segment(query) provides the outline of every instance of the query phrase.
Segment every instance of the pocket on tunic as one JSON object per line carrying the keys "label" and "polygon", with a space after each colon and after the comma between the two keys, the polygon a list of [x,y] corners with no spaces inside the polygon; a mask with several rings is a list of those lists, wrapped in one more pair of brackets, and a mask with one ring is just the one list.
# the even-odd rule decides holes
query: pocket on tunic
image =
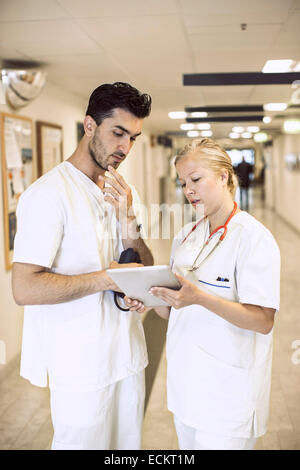
{"label": "pocket on tunic", "polygon": [[204,406],[210,413],[217,414],[222,419],[234,421],[242,421],[249,418],[254,408],[253,397],[252,370],[231,365],[226,363],[203,350],[199,345],[194,345],[193,350],[194,355],[193,362],[193,370],[189,375],[190,388],[195,391],[194,396],[194,400],[201,401]]}

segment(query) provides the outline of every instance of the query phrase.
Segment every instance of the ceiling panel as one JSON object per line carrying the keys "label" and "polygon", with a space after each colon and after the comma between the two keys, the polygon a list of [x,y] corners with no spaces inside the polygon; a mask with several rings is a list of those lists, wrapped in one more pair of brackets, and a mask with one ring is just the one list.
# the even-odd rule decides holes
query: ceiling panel
{"label": "ceiling panel", "polygon": [[281,102],[285,103],[289,102],[293,90],[290,85],[261,85],[257,86],[254,86],[251,95],[249,98],[248,104],[252,104],[261,103],[263,104],[275,102]]}
{"label": "ceiling panel", "polygon": [[243,22],[247,23],[250,19],[259,21],[263,18],[267,20],[267,22],[275,22],[283,20],[285,21],[288,15],[288,10],[293,6],[293,0],[253,0],[249,1],[233,0],[213,0],[215,1],[207,0],[180,0],[180,4],[184,15],[190,15],[201,14],[205,18],[210,14],[212,18],[218,16],[227,19],[231,16],[241,18],[243,18]]}
{"label": "ceiling panel", "polygon": [[206,50],[211,51],[229,49],[233,51],[239,50],[240,52],[259,49],[261,47],[271,47],[278,35],[280,27],[279,25],[274,25],[271,27],[260,27],[253,30],[242,31],[240,30],[218,33],[217,29],[212,28],[211,32],[208,32],[192,35],[190,37],[192,48],[196,51]]}
{"label": "ceiling panel", "polygon": [[[153,82],[162,86],[182,85],[182,70],[194,71],[191,55],[183,33],[181,29],[181,24],[178,18],[174,16],[152,16],[147,17],[117,18],[78,20],[81,28],[125,67],[132,74],[148,83]],[[174,54],[181,59],[174,61]]]}
{"label": "ceiling panel", "polygon": [[58,0],[58,2],[73,18],[91,18],[108,17],[110,16],[114,18],[122,16],[130,17],[140,15],[154,15],[173,14],[177,13],[177,9],[176,0],[146,0],[148,1],[135,0],[117,1],[109,2],[105,0]]}
{"label": "ceiling panel", "polygon": [[0,22],[11,21],[28,21],[32,20],[55,19],[59,19],[66,18],[67,16],[66,12],[61,8],[55,0],[0,0]]}
{"label": "ceiling panel", "polygon": [[[179,130],[180,121],[168,119],[168,112],[183,110],[187,106],[258,104],[275,101],[288,101],[291,91],[288,86],[261,86],[183,87],[183,74],[194,73],[260,72],[267,59],[282,59],[289,58],[300,61],[300,0],[213,0],[133,0],[108,2],[103,0],[0,0],[0,59],[20,59],[37,60],[48,73],[48,80],[87,100],[91,91],[102,82],[126,81],[153,96],[153,112],[146,124],[159,132]],[[215,136],[228,131],[228,124],[212,124]],[[247,31],[241,31],[241,23],[247,23]]]}

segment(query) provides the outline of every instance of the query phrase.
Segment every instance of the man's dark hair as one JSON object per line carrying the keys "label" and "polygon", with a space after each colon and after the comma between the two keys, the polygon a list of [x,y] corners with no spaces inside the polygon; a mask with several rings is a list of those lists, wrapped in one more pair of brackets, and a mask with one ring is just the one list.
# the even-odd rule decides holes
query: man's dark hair
{"label": "man's dark hair", "polygon": [[104,119],[111,117],[115,108],[121,108],[131,113],[138,118],[144,118],[150,115],[151,107],[151,96],[147,94],[141,94],[138,90],[127,83],[119,82],[111,84],[104,84],[96,88],[92,93],[90,97],[88,106],[85,114],[91,116],[96,122],[97,126],[101,124]]}

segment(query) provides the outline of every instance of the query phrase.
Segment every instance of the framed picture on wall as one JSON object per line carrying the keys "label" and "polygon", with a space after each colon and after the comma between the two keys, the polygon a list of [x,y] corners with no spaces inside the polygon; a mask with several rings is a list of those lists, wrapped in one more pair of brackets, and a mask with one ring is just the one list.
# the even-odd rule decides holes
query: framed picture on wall
{"label": "framed picture on wall", "polygon": [[4,235],[5,259],[6,271],[11,270],[16,227],[16,210],[19,197],[23,192],[33,181],[33,141],[32,136],[33,132],[31,119],[23,116],[1,113],[0,116],[1,143],[2,151],[2,175],[3,197]]}
{"label": "framed picture on wall", "polygon": [[63,131],[62,126],[55,124],[41,121],[37,121],[36,124],[37,148],[37,166],[38,178],[50,170],[63,161]]}

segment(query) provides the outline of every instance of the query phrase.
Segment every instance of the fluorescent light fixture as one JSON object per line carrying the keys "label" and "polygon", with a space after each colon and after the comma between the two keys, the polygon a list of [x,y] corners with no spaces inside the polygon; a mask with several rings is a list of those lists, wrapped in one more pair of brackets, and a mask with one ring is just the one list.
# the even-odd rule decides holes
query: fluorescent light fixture
{"label": "fluorescent light fixture", "polygon": [[268,140],[268,136],[267,134],[263,132],[259,132],[254,135],[254,138],[255,142],[264,142]]}
{"label": "fluorescent light fixture", "polygon": [[196,125],[197,129],[202,130],[209,130],[211,127],[212,126],[208,123],[201,123]]}
{"label": "fluorescent light fixture", "polygon": [[232,129],[232,131],[236,133],[240,133],[244,132],[244,127],[238,126],[234,126]]}
{"label": "fluorescent light fixture", "polygon": [[259,131],[261,129],[257,126],[248,126],[247,128],[247,132],[255,133]]}
{"label": "fluorescent light fixture", "polygon": [[293,69],[294,72],[299,72],[300,70],[300,63],[299,61]]}
{"label": "fluorescent light fixture", "polygon": [[287,107],[287,103],[266,103],[268,104],[264,104],[263,107],[265,111],[284,111]]}
{"label": "fluorescent light fixture", "polygon": [[284,123],[283,128],[286,133],[296,134],[300,133],[300,120],[298,119],[288,119],[290,120],[285,120]]}
{"label": "fluorescent light fixture", "polygon": [[282,73],[292,71],[292,65],[294,61],[290,59],[286,59],[282,60],[268,60],[265,64],[262,70],[263,73]]}
{"label": "fluorescent light fixture", "polygon": [[252,138],[252,133],[248,132],[244,132],[241,134],[242,138],[248,138],[248,139]]}
{"label": "fluorescent light fixture", "polygon": [[211,137],[213,133],[211,130],[205,130],[201,132],[201,136],[206,137]]}
{"label": "fluorescent light fixture", "polygon": [[180,128],[183,130],[191,130],[195,129],[195,125],[193,124],[188,123],[184,123],[180,125]]}
{"label": "fluorescent light fixture", "polygon": [[199,132],[197,131],[190,130],[192,131],[188,131],[187,134],[188,137],[197,137],[199,136]]}
{"label": "fluorescent light fixture", "polygon": [[196,118],[198,118],[207,117],[208,113],[206,112],[192,112],[191,115],[191,117]]}
{"label": "fluorescent light fixture", "polygon": [[231,132],[229,135],[230,138],[232,139],[236,139],[240,137],[240,134],[235,132]]}
{"label": "fluorescent light fixture", "polygon": [[187,113],[183,111],[177,111],[173,112],[169,112],[168,115],[171,119],[185,119],[187,117]]}
{"label": "fluorescent light fixture", "polygon": [[264,117],[263,118],[263,122],[266,124],[270,123],[272,119],[270,118],[272,117],[266,116]]}

